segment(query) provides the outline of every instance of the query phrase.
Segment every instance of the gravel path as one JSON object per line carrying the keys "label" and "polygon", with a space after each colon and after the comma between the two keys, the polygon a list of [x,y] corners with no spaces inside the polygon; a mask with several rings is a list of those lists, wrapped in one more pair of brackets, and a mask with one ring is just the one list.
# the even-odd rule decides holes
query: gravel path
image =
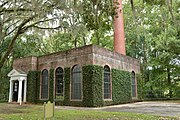
{"label": "gravel path", "polygon": [[135,103],[119,105],[109,106],[96,108],[80,107],[61,106],[57,106],[54,108],[58,109],[67,110],[67,109],[72,110],[98,110],[112,112],[129,112],[138,113],[149,114],[163,116],[173,116],[180,117],[180,103],[176,103],[162,102],[139,102]]}
{"label": "gravel path", "polygon": [[102,108],[103,111],[107,111],[120,112],[128,112],[141,113],[157,115],[164,116],[176,116],[180,117],[180,104],[176,103],[172,103],[158,102],[139,102],[137,103],[129,104],[113,106],[104,108]]}

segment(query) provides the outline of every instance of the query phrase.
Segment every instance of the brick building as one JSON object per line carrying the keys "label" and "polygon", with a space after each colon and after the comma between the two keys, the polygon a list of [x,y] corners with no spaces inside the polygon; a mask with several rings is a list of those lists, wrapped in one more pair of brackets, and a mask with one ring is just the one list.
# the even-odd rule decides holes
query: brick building
{"label": "brick building", "polygon": [[[62,105],[85,106],[100,106],[123,103],[130,102],[138,99],[138,75],[140,72],[140,65],[137,59],[126,56],[125,50],[124,29],[123,21],[122,4],[119,4],[118,3],[117,15],[120,17],[115,17],[114,22],[114,51],[111,51],[104,48],[99,47],[95,45],[89,45],[78,48],[70,49],[72,50],[62,51],[42,56],[34,56],[16,59],[13,63],[13,69],[8,75],[10,78],[10,83],[9,102],[24,102],[41,103],[49,100],[54,101],[58,104]],[[119,0],[119,3],[123,1]]]}
{"label": "brick building", "polygon": [[[57,104],[69,105],[88,106],[100,106],[110,104],[116,104],[124,102],[129,102],[134,99],[138,99],[137,92],[137,80],[135,76],[140,72],[140,66],[138,60],[124,55],[101,48],[95,45],[90,45],[82,47],[55,53],[37,57],[33,56],[29,57],[16,59],[13,63],[13,70],[9,74],[12,80],[11,86],[12,86],[11,90],[12,92],[10,97],[9,102],[15,101],[20,102],[20,100],[26,102],[25,96],[27,96],[27,102],[43,102],[49,100],[55,100]],[[17,78],[13,79],[13,76],[19,76],[18,75],[25,76],[20,80]],[[39,73],[34,76],[27,73],[35,71]],[[120,84],[116,84],[116,79],[123,81],[122,79],[126,80]],[[93,103],[95,99],[100,99],[101,103]],[[119,90],[119,94],[113,93],[116,91],[115,88]],[[21,92],[17,90],[22,87]],[[99,70],[100,73],[96,72],[96,69]],[[92,98],[92,103],[87,102],[91,100]],[[18,98],[18,92],[21,93]],[[117,76],[122,74],[125,77],[121,76]],[[127,88],[130,90],[122,90]],[[18,80],[21,81],[23,82],[18,82]],[[115,72],[118,74],[116,76]],[[29,75],[26,79],[25,77]],[[16,84],[18,85],[16,88]],[[119,89],[123,87],[123,89]],[[30,97],[35,96],[32,98]],[[128,82],[128,84],[125,83]],[[27,93],[24,92],[27,91]]]}

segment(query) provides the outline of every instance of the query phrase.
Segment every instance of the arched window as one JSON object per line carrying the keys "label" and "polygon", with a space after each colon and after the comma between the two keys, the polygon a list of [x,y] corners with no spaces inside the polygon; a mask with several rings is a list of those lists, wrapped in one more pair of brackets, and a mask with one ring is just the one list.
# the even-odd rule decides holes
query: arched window
{"label": "arched window", "polygon": [[82,77],[82,73],[81,68],[79,65],[75,65],[72,69],[72,73],[71,86],[71,99],[80,100],[82,95],[82,89],[81,91],[82,87],[82,79],[81,81]]}
{"label": "arched window", "polygon": [[41,99],[48,99],[48,86],[49,82],[48,81],[48,70],[44,69],[42,72],[42,76],[41,87]]}
{"label": "arched window", "polygon": [[60,67],[58,67],[55,72],[55,99],[63,99],[63,69]]}
{"label": "arched window", "polygon": [[135,99],[136,95],[136,84],[135,73],[136,72],[132,71],[132,97],[134,97]]}
{"label": "arched window", "polygon": [[109,66],[105,65],[104,68],[104,99],[111,99],[111,85],[110,74],[110,70]]}

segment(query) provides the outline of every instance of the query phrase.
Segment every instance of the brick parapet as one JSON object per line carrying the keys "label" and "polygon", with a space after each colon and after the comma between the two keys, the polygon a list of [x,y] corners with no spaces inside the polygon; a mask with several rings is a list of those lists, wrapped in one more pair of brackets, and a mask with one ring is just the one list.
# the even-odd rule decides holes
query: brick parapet
{"label": "brick parapet", "polygon": [[27,73],[29,72],[27,71],[33,70],[31,71],[37,70],[37,57],[33,56],[27,56],[29,57],[19,58],[14,60],[13,63],[13,68],[19,70],[21,70]]}
{"label": "brick parapet", "polygon": [[140,65],[138,60],[118,53],[117,52],[113,52],[107,49],[99,47],[95,45],[89,45],[83,47],[71,49],[72,50],[63,51],[46,55],[41,56],[37,57],[32,56],[23,58],[21,58],[14,60],[13,67],[15,69],[19,69],[24,71],[27,72],[30,70],[38,70],[42,71],[44,69],[56,69],[57,67],[61,67],[63,68],[68,67],[72,67],[77,64],[83,65],[87,65],[91,64],[103,66],[105,65],[109,65],[112,68],[128,71],[134,71],[137,73],[141,72],[140,71]]}
{"label": "brick parapet", "polygon": [[120,54],[116,52],[113,52],[109,50],[104,48],[100,48],[100,47],[94,45],[93,48],[93,64],[104,66],[104,65],[108,65],[112,68],[128,71],[130,72],[133,71],[137,73],[141,72],[140,71],[140,64],[138,60],[131,57]]}
{"label": "brick parapet", "polygon": [[89,46],[79,47],[81,48],[75,48],[70,50],[54,53],[48,55],[40,56],[38,59],[38,69],[40,70],[53,68],[56,69],[58,67],[63,67],[61,68],[68,67],[72,67],[77,64],[83,65],[86,64],[93,64],[93,60],[92,49],[91,45],[87,45]]}

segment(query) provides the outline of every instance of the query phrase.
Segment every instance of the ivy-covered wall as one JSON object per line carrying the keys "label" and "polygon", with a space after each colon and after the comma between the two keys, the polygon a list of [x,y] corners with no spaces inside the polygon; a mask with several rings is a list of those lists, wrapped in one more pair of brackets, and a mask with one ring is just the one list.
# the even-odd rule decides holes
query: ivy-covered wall
{"label": "ivy-covered wall", "polygon": [[[36,103],[43,103],[48,101],[46,100],[40,100],[40,78],[41,72],[39,71],[30,71],[28,72],[27,83],[27,102]],[[54,99],[54,69],[50,69],[49,74],[49,100],[52,102]]]}
{"label": "ivy-covered wall", "polygon": [[49,74],[50,72],[49,77],[49,101],[53,102],[54,100],[54,69],[50,69]]}
{"label": "ivy-covered wall", "polygon": [[103,67],[95,65],[86,65],[88,66],[84,66],[82,67],[83,75],[83,106],[103,106],[102,89],[102,81]]}
{"label": "ivy-covered wall", "polygon": [[38,71],[30,71],[28,72],[27,81],[27,101],[33,103],[37,103],[39,99],[39,85],[40,87],[39,83],[40,77],[40,72]]}
{"label": "ivy-covered wall", "polygon": [[126,71],[116,70],[118,69],[112,69],[112,94],[113,104],[117,104],[130,102],[132,100],[131,93],[131,76],[130,72]]}
{"label": "ivy-covered wall", "polygon": [[[81,106],[95,107],[108,105],[124,103],[130,102],[132,101],[131,92],[131,73],[127,71],[123,71],[115,69],[111,69],[112,90],[112,100],[109,101],[103,100],[103,68],[102,66],[94,65],[84,65],[86,66],[82,66],[82,80],[83,84],[82,88],[83,90],[83,94],[82,92],[83,97],[82,101],[71,101],[70,98],[70,86],[71,74],[71,70],[68,66],[68,68],[64,68],[64,100],[58,101],[56,101],[56,104],[60,105]],[[28,75],[28,85],[27,98],[28,102],[36,103],[39,102],[41,103],[45,101],[43,101],[39,100],[40,90],[40,72],[36,71],[30,71]],[[50,101],[54,101],[54,69],[50,69],[49,72],[49,99]],[[141,99],[142,89],[141,81],[139,79],[139,74],[136,75],[137,79],[138,95],[140,100]]]}
{"label": "ivy-covered wall", "polygon": [[70,103],[70,68],[64,68],[64,99],[63,104],[65,105],[69,105]]}
{"label": "ivy-covered wall", "polygon": [[68,68],[64,68],[64,100],[63,101],[59,101],[59,103],[57,101],[57,104],[60,104],[71,106],[83,106],[82,103],[82,101],[71,101],[70,98],[70,84],[71,74],[71,70],[68,66]]}
{"label": "ivy-covered wall", "polygon": [[36,82],[36,88],[37,92],[36,90],[37,98],[36,103],[40,103],[41,102],[40,99],[40,83],[41,71],[38,71],[38,76]]}
{"label": "ivy-covered wall", "polygon": [[92,78],[93,74],[93,66],[84,66],[82,67],[83,75],[83,105],[88,107],[93,106],[94,102],[93,104],[93,96],[92,85],[93,84],[92,81],[93,76]]}
{"label": "ivy-covered wall", "polygon": [[137,89],[138,99],[141,100],[142,100],[144,95],[143,94],[143,81],[141,75],[142,74],[136,74],[137,85]]}
{"label": "ivy-covered wall", "polygon": [[83,97],[82,101],[71,101],[70,98],[70,86],[71,72],[70,68],[65,68],[64,71],[64,80],[65,84],[64,95],[64,100],[63,102],[59,101],[55,103],[59,104],[77,106],[90,106],[88,107],[97,106],[101,106],[103,105],[102,94],[102,71],[103,67],[98,66],[94,65],[88,65],[86,66],[82,66],[82,77],[83,87],[82,85],[83,93]]}

